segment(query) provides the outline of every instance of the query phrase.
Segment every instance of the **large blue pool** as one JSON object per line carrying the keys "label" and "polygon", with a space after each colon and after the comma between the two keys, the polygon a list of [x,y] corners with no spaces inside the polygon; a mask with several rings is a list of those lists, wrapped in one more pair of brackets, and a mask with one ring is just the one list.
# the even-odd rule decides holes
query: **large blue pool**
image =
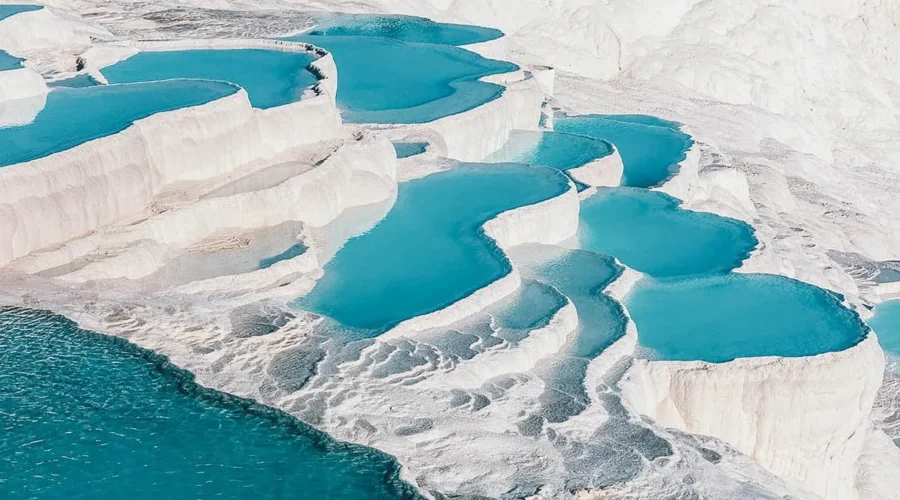
{"label": "large blue pool", "polygon": [[45,106],[32,123],[25,125],[0,129],[0,143],[6,147],[0,148],[0,167],[35,159],[68,149],[94,139],[122,131],[135,121],[157,113],[206,103],[237,92],[237,87],[226,82],[187,80],[170,80],[168,81],[127,85],[100,86],[75,89],[56,89],[48,94]]}
{"label": "large blue pool", "polygon": [[103,75],[112,83],[129,83],[181,78],[228,81],[243,87],[247,92],[252,105],[257,108],[270,108],[299,100],[303,90],[316,82],[316,77],[305,68],[315,59],[311,54],[257,49],[236,49],[232,50],[197,50],[142,52],[102,70]]}
{"label": "large blue pool", "polygon": [[333,54],[339,74],[337,99],[345,121],[360,123],[422,123],[469,110],[499,97],[503,91],[503,86],[477,81],[484,76],[514,71],[518,67],[511,63],[487,59],[466,50],[454,46],[404,41],[382,37],[360,36],[301,35],[291,38],[324,47]]}
{"label": "large blue pool", "polygon": [[484,42],[502,37],[504,33],[495,29],[469,25],[442,23],[419,17],[394,15],[346,14],[335,13],[316,16],[317,27],[305,34],[310,35],[345,36],[363,36],[389,38],[409,42],[416,42],[457,46]]}
{"label": "large blue pool", "polygon": [[364,447],[339,443],[283,413],[252,402],[199,387],[190,374],[173,366],[165,358],[121,340],[79,329],[73,322],[49,313],[10,308],[0,309],[0,385],[0,413],[3,423],[3,438],[0,442],[0,497],[7,499],[186,499],[190,498],[257,499],[413,499],[419,496],[398,478],[399,467],[391,457]]}
{"label": "large blue pool", "polygon": [[396,204],[383,221],[367,233],[349,241],[325,267],[325,273],[310,294],[298,301],[298,306],[331,317],[346,326],[365,330],[375,334],[403,320],[442,308],[489,284],[510,272],[510,264],[500,249],[482,233],[481,225],[497,214],[510,209],[535,203],[562,194],[568,187],[567,179],[557,171],[547,168],[533,168],[520,165],[464,165],[454,169],[402,184]]}
{"label": "large blue pool", "polygon": [[537,166],[547,166],[564,171],[582,166],[594,160],[608,156],[613,150],[608,142],[589,137],[556,132],[515,130],[510,133],[509,139],[502,148],[488,157],[485,162],[514,162]]}
{"label": "large blue pool", "polygon": [[665,360],[700,360],[722,362],[741,357],[772,356],[799,357],[843,350],[856,344],[864,338],[866,329],[856,313],[842,306],[833,294],[812,285],[777,275],[732,273],[697,278],[668,281],[643,280],[626,299],[626,305],[638,329],[640,343],[648,357]]}
{"label": "large blue pool", "polygon": [[554,121],[554,129],[561,132],[577,134],[605,140],[614,144],[622,157],[624,166],[623,185],[634,187],[648,188],[660,185],[676,172],[677,164],[683,160],[687,151],[693,143],[689,135],[682,132],[677,124],[650,116],[640,115],[584,115],[559,118]]}
{"label": "large blue pool", "polygon": [[679,208],[680,201],[663,193],[631,188],[602,190],[582,203],[579,239],[581,248],[614,256],[630,267],[655,277],[668,277],[710,273],[726,272],[740,265],[757,244],[752,228],[743,222],[707,213],[690,211]]}

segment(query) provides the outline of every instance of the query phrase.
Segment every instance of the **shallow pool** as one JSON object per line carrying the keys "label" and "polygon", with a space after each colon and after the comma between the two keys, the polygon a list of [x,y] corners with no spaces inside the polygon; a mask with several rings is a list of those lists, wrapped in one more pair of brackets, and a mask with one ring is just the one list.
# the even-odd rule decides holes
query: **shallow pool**
{"label": "shallow pool", "polygon": [[316,77],[305,68],[316,58],[310,54],[257,49],[193,50],[142,52],[101,70],[110,83],[128,83],[154,81],[177,78],[184,78],[227,81],[237,84],[246,90],[252,105],[263,109],[287,104],[299,100],[304,89],[316,83]]}
{"label": "shallow pool", "polygon": [[318,26],[305,35],[350,36],[364,36],[389,38],[409,42],[417,42],[458,46],[489,41],[502,37],[503,33],[499,30],[477,26],[436,22],[425,18],[409,16],[330,13],[314,16]]}
{"label": "shallow pool", "polygon": [[403,320],[443,308],[509,273],[511,268],[504,254],[482,231],[481,225],[497,214],[513,208],[531,204],[562,194],[568,187],[567,179],[556,170],[515,165],[486,165],[470,164],[401,184],[396,204],[383,220],[367,233],[348,241],[326,265],[324,277],[318,281],[311,293],[298,301],[298,307],[328,316],[349,327],[367,330],[366,335],[375,335]]}
{"label": "shallow pool", "polygon": [[0,167],[35,159],[74,147],[94,139],[122,131],[135,121],[157,113],[203,104],[234,93],[238,90],[234,85],[223,82],[191,80],[170,80],[170,81],[123,85],[100,86],[76,89],[58,88],[48,94],[45,106],[32,123],[25,125],[0,129],[0,143],[5,145],[0,151]]}
{"label": "shallow pool", "polygon": [[752,227],[740,221],[707,213],[680,209],[680,201],[663,193],[632,188],[614,188],[601,191],[582,202],[580,215],[579,242],[581,248],[614,256],[633,269],[657,277],[667,277],[697,274],[726,272],[739,266],[757,244]]}
{"label": "shallow pool", "polygon": [[622,184],[626,186],[647,188],[657,186],[672,177],[677,172],[677,164],[685,158],[686,151],[692,146],[693,142],[690,136],[680,131],[679,124],[644,115],[585,115],[557,118],[554,122],[554,129],[563,132],[587,136],[608,141],[615,145],[623,161],[624,169]]}
{"label": "shallow pool", "polygon": [[501,149],[490,155],[485,162],[510,162],[523,163],[535,166],[539,165],[552,167],[563,171],[582,166],[594,160],[605,157],[612,153],[611,145],[605,141],[583,136],[547,131],[535,131],[515,130],[510,133],[510,138]]}
{"label": "shallow pool", "polygon": [[21,13],[34,11],[42,9],[44,7],[40,5],[16,4],[9,4],[5,5],[0,5],[0,21],[14,15]]}
{"label": "shallow pool", "polygon": [[6,52],[0,49],[0,71],[5,71],[22,68],[22,64],[21,64],[24,59],[13,56]]}
{"label": "shallow pool", "polygon": [[452,46],[407,42],[382,37],[302,35],[291,39],[310,43],[325,48],[333,54],[339,73],[337,99],[345,121],[359,123],[422,123],[469,110],[499,97],[505,88],[500,85],[477,81],[484,76],[509,72],[518,69],[515,64],[487,59],[466,50]]}
{"label": "shallow pool", "polygon": [[398,159],[406,158],[427,152],[428,142],[394,142],[393,144]]}
{"label": "shallow pool", "polygon": [[856,313],[842,306],[832,293],[811,285],[778,275],[731,273],[692,279],[660,281],[645,280],[639,283],[626,299],[625,304],[637,327],[639,342],[648,358],[667,360],[703,360],[713,362],[723,362],[742,357],[772,356],[795,357],[808,356],[847,349],[864,339],[865,327]]}
{"label": "shallow pool", "polygon": [[868,322],[869,325],[876,334],[883,350],[888,354],[895,357],[900,357],[900,300],[893,300],[881,303],[876,307],[874,316]]}
{"label": "shallow pool", "polygon": [[78,88],[90,87],[99,85],[99,83],[92,77],[88,74],[81,74],[69,78],[63,79],[48,83],[48,86],[53,87]]}
{"label": "shallow pool", "polygon": [[418,498],[413,490],[398,479],[399,465],[390,457],[369,448],[337,442],[284,413],[249,401],[199,387],[190,374],[171,365],[167,359],[118,339],[79,329],[72,321],[48,313],[12,308],[0,309],[0,352],[2,356],[0,403],[4,432],[0,447],[0,490],[4,499],[59,498],[79,499],[246,498],[249,493],[255,499],[370,499]]}

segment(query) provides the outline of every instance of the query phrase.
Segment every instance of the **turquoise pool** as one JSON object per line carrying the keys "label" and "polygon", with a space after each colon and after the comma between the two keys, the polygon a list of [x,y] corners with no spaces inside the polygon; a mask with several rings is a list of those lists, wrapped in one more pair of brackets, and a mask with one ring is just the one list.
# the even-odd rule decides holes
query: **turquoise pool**
{"label": "turquoise pool", "polygon": [[247,400],[202,388],[194,383],[192,375],[171,365],[165,358],[122,340],[79,329],[73,322],[49,313],[12,308],[0,308],[0,358],[4,361],[0,377],[0,412],[3,416],[4,435],[0,447],[0,495],[5,499],[62,498],[73,499],[247,498],[268,499],[418,499],[418,494],[398,478],[399,465],[389,456],[368,448],[338,442],[283,413]]}
{"label": "turquoise pool", "polygon": [[0,5],[0,20],[3,20],[14,15],[21,13],[35,11],[42,9],[44,7],[40,5],[14,4],[7,4],[5,5]]}
{"label": "turquoise pool", "polygon": [[235,49],[231,50],[196,50],[141,52],[101,71],[110,83],[130,83],[182,78],[229,81],[247,90],[252,106],[263,109],[287,104],[299,100],[304,89],[315,84],[317,80],[306,68],[315,58],[310,54],[257,49]]}
{"label": "turquoise pool", "polygon": [[393,145],[395,149],[398,160],[399,159],[405,158],[424,153],[427,150],[428,142],[394,142]]}
{"label": "turquoise pool", "polygon": [[900,300],[891,300],[877,305],[874,316],[868,322],[869,325],[876,334],[882,349],[888,354],[896,358],[900,358]]}
{"label": "turquoise pool", "polygon": [[614,144],[623,160],[624,170],[622,184],[626,186],[646,188],[658,186],[673,176],[677,169],[677,164],[685,158],[686,151],[692,146],[693,142],[689,135],[681,132],[678,124],[646,115],[585,115],[557,118],[554,122],[554,129],[558,131],[586,136],[605,140]]}
{"label": "turquoise pool", "polygon": [[8,147],[0,148],[0,167],[36,159],[77,146],[94,139],[122,131],[135,121],[157,113],[203,104],[234,93],[238,90],[234,85],[223,82],[190,80],[171,80],[169,81],[124,85],[100,86],[76,89],[57,88],[48,94],[45,107],[30,124],[0,129],[0,142]]}
{"label": "turquoise pool", "polygon": [[757,244],[752,227],[740,221],[711,214],[681,209],[679,200],[662,193],[632,188],[615,188],[601,191],[582,202],[580,215],[579,242],[581,248],[614,256],[633,269],[655,277],[669,277],[729,271],[739,266]]}
{"label": "turquoise pool", "polygon": [[88,74],[81,74],[66,79],[58,80],[57,81],[48,83],[48,86],[53,87],[76,88],[82,88],[96,86],[100,84],[95,79]]}
{"label": "turquoise pool", "polygon": [[503,36],[502,32],[495,29],[476,26],[435,22],[426,18],[396,15],[379,15],[334,13],[315,16],[318,26],[305,35],[348,36],[363,36],[389,38],[409,42],[417,42],[458,46],[494,40]]}
{"label": "turquoise pool", "polygon": [[547,166],[564,171],[582,166],[597,159],[605,157],[612,153],[611,145],[605,141],[589,137],[557,132],[513,130],[506,144],[499,150],[488,157],[484,162],[510,162],[523,163],[534,166],[538,165]]}
{"label": "turquoise pool", "polygon": [[6,52],[0,49],[0,71],[6,71],[21,68],[23,59],[13,56]]}
{"label": "turquoise pool", "polygon": [[507,274],[511,268],[504,254],[482,231],[481,225],[497,214],[510,209],[535,203],[562,194],[568,187],[567,179],[556,170],[515,165],[490,165],[470,164],[401,184],[395,206],[380,223],[364,235],[352,239],[325,265],[325,273],[310,294],[297,301],[297,307],[328,316],[349,327],[367,331],[366,335],[375,335],[403,320],[445,307]]}
{"label": "turquoise pool", "polygon": [[742,357],[773,356],[794,357],[809,356],[846,349],[860,342],[865,337],[866,329],[856,313],[842,306],[832,293],[811,285],[778,275],[731,273],[690,279],[667,281],[642,280],[626,299],[625,304],[638,329],[640,343],[648,357],[663,360],[701,360],[713,362],[723,362]]}
{"label": "turquoise pool", "polygon": [[337,99],[345,121],[359,123],[422,123],[469,110],[499,97],[505,89],[501,85],[477,81],[484,76],[509,72],[518,69],[515,64],[487,59],[466,50],[452,46],[407,42],[388,38],[363,36],[300,35],[291,39],[310,43],[325,48],[333,54],[339,73]]}

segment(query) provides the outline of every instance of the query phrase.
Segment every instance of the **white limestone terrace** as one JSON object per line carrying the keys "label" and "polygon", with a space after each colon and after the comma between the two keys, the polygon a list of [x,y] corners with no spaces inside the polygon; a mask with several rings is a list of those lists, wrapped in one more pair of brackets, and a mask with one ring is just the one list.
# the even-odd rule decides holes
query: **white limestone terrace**
{"label": "white limestone terrace", "polygon": [[[541,382],[526,371],[538,358],[514,351],[485,350],[485,366],[495,369],[497,358],[525,367],[520,374],[472,388],[496,374],[468,364],[456,365],[461,383],[430,376],[428,364],[405,374],[379,358],[382,353],[428,351],[429,345],[403,335],[367,346],[357,361],[333,367],[360,385],[358,389],[338,385],[333,378],[317,375],[301,388],[276,368],[296,352],[316,351],[309,344],[320,322],[299,314],[274,334],[243,339],[223,310],[236,310],[259,301],[276,300],[309,286],[319,264],[308,257],[284,263],[289,269],[252,273],[243,296],[219,292],[235,283],[230,277],[148,297],[129,294],[128,288],[92,291],[94,298],[77,289],[65,289],[39,278],[7,276],[15,285],[2,291],[9,302],[47,305],[101,331],[118,334],[170,356],[174,362],[196,373],[201,383],[277,406],[311,421],[340,438],[374,445],[398,456],[421,485],[437,490],[476,494],[527,496],[529,485],[545,483],[544,498],[565,497],[571,493],[565,481],[577,467],[553,444],[521,435],[515,423],[541,392]],[[876,386],[874,369],[853,373],[859,362],[881,368],[874,336],[849,351],[800,360],[742,360],[715,366],[694,363],[661,365],[635,361],[611,378],[620,378],[632,424],[664,438],[673,448],[672,459],[653,461],[624,487],[610,487],[608,491],[578,491],[579,497],[643,498],[649,493],[678,494],[687,482],[714,498],[734,498],[749,491],[757,498],[807,497],[801,488],[777,478],[715,440],[681,434],[637,421],[636,413],[646,414],[663,425],[717,436],[781,476],[822,486],[819,492],[830,498],[889,498],[891,482],[876,485],[877,469],[860,469],[857,463],[879,463],[892,449],[872,447],[881,441],[868,413]],[[661,188],[685,200],[685,206],[733,216],[755,223],[762,243],[745,268],[791,275],[817,283],[836,284],[855,303],[853,281],[822,259],[805,262],[789,234],[781,239],[784,208],[796,208],[797,183],[791,193],[774,196],[768,187],[777,177],[748,168],[744,142],[725,153],[707,140],[723,146],[746,130],[739,124],[719,125],[729,107],[712,110],[690,129],[698,142],[678,176]],[[290,218],[313,220],[322,227],[353,205],[346,201],[364,193],[367,201],[391,202],[390,144],[376,134],[333,133],[331,141],[348,143],[315,168],[267,189],[228,195],[221,205],[248,230],[260,222],[241,212],[250,198],[267,206],[296,187],[329,185],[331,179],[315,180],[328,172],[340,179],[334,193],[320,197],[333,212],[298,215],[285,208],[267,224]],[[561,105],[580,112],[644,111],[691,123],[696,106],[661,90],[627,82],[613,88],[568,75],[553,89]],[[464,159],[502,143],[503,130],[535,127],[543,93],[525,87],[520,95],[493,110],[507,117],[467,136],[465,130],[480,119],[463,113],[437,129],[446,142],[444,155]],[[204,225],[219,203],[196,202],[185,189],[165,197],[167,211],[123,230],[118,245],[152,236],[180,250],[198,243],[188,232],[165,234],[175,220],[215,240]],[[580,415],[555,427],[567,440],[588,446],[595,430],[615,420],[601,387],[618,360],[632,354],[637,333],[632,329],[592,364],[585,382],[593,404]],[[847,400],[850,410],[818,421],[848,437],[826,468],[805,459],[818,452],[828,431],[790,438],[755,431],[783,423],[785,400],[793,400],[799,379],[813,387],[787,431]],[[155,256],[153,248],[128,249],[119,263],[81,266],[67,280],[77,282],[116,276],[146,276]],[[90,236],[20,263],[20,270],[46,270],[97,250],[101,236]],[[213,181],[199,191],[218,188],[240,176],[306,154],[286,147],[282,155],[208,174]],[[539,237],[558,230],[561,241],[572,215],[549,214],[521,227]],[[565,329],[531,333],[541,357],[555,351]],[[704,404],[709,400],[730,401],[734,420],[756,419],[737,427]],[[806,378],[805,369],[824,377],[853,376],[852,386],[833,378],[837,393]],[[788,151],[779,153],[778,160],[824,167],[820,161]],[[736,395],[759,395],[761,385],[779,397],[760,398],[750,412]],[[608,292],[621,299],[635,277],[628,272]],[[812,223],[805,241],[821,246],[826,230]],[[198,131],[207,119],[229,121],[230,110],[194,117]],[[527,237],[513,237],[519,226],[508,225],[510,243],[530,241]],[[216,299],[208,303],[184,299],[195,292]],[[738,109],[750,124],[764,122],[752,112]],[[784,458],[797,447],[810,450],[806,456]],[[808,212],[800,212],[803,224],[818,220]],[[304,276],[289,280],[287,291],[272,284],[284,284],[284,276]],[[716,466],[701,449],[720,455]],[[181,180],[174,163],[167,176]],[[474,4],[464,3],[461,11],[471,14]],[[801,185],[809,193],[822,187]],[[353,186],[378,186],[357,192]],[[453,363],[436,352],[438,362]],[[232,137],[226,129],[216,137]]]}

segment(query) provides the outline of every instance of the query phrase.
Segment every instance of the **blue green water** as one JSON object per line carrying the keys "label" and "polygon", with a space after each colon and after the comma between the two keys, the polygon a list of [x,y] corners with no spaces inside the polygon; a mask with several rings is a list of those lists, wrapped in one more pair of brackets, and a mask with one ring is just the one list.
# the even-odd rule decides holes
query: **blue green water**
{"label": "blue green water", "polygon": [[740,265],[757,244],[752,227],[740,221],[711,214],[680,209],[680,201],[663,193],[631,188],[602,190],[581,203],[579,238],[581,248],[614,256],[631,268],[654,277],[671,277],[697,274],[726,272]]}
{"label": "blue green water", "polygon": [[428,142],[394,142],[393,145],[395,149],[398,160],[399,159],[405,158],[424,153],[427,150]]}
{"label": "blue green water", "polygon": [[68,78],[48,83],[48,86],[53,87],[80,88],[96,86],[100,84],[95,79],[88,74],[81,74]]}
{"label": "blue green water", "polygon": [[0,311],[0,414],[3,424],[3,438],[0,442],[0,497],[6,499],[208,499],[407,499],[418,498],[413,490],[398,479],[398,465],[391,457],[365,447],[339,443],[281,412],[242,399],[198,387],[190,374],[169,364],[167,359],[124,341],[80,329],[74,323],[54,314],[6,307]]}
{"label": "blue green water", "polygon": [[203,104],[234,93],[238,90],[234,85],[223,82],[188,80],[170,80],[170,81],[125,85],[100,86],[76,89],[57,88],[48,94],[45,107],[30,124],[14,127],[0,128],[0,144],[5,145],[0,150],[0,167],[35,159],[68,149],[94,139],[122,131],[135,121],[157,113]]}
{"label": "blue green water", "polygon": [[237,84],[246,90],[252,105],[263,109],[283,105],[299,100],[304,88],[316,83],[316,77],[305,68],[315,59],[310,54],[257,49],[236,49],[232,50],[198,50],[142,52],[101,71],[110,83],[129,83],[181,78],[228,81]]}
{"label": "blue green water", "polygon": [[260,260],[259,267],[261,269],[266,269],[281,261],[288,260],[301,255],[307,250],[306,246],[300,243],[293,245],[287,249],[285,251],[273,256],[264,258]]}
{"label": "blue green water", "polygon": [[673,176],[677,170],[677,164],[685,158],[685,152],[694,144],[690,136],[680,131],[678,124],[646,115],[584,115],[559,118],[554,121],[554,129],[558,131],[586,136],[605,140],[614,144],[623,160],[624,170],[622,182],[624,186],[647,188],[657,186]]}
{"label": "blue green water", "polygon": [[882,348],[886,353],[895,357],[900,357],[900,300],[893,300],[881,303],[877,305],[874,316],[867,321],[869,325],[875,333]]}
{"label": "blue green water", "polygon": [[368,233],[350,240],[325,267],[325,273],[310,294],[298,300],[298,307],[328,316],[349,327],[368,330],[370,335],[376,334],[406,319],[445,307],[509,273],[511,268],[504,254],[482,231],[481,225],[499,213],[513,208],[531,204],[559,195],[568,188],[567,179],[556,170],[518,165],[487,165],[470,164],[401,184],[397,201],[386,217]]}
{"label": "blue green water", "polygon": [[0,5],[0,21],[14,15],[21,13],[39,10],[44,7],[40,5],[16,4],[8,4],[6,5]]}
{"label": "blue green water", "polygon": [[487,59],[466,50],[452,46],[407,42],[382,37],[301,35],[290,39],[311,43],[329,50],[333,55],[339,73],[337,99],[345,121],[359,123],[422,123],[469,110],[499,97],[505,89],[501,85],[477,81],[484,76],[514,71],[519,68],[511,63]]}
{"label": "blue green water", "polygon": [[798,357],[843,350],[856,344],[864,338],[865,328],[857,314],[842,306],[833,295],[815,286],[777,275],[732,273],[673,281],[642,280],[626,299],[626,306],[638,329],[640,345],[648,350],[647,357],[666,360],[703,360],[713,362],[724,362],[740,357],[771,356]]}
{"label": "blue green water", "polygon": [[6,52],[0,49],[0,71],[5,71],[9,70],[18,69],[22,67],[21,62],[25,60],[14,56],[13,56]]}
{"label": "blue green water", "polygon": [[310,35],[345,36],[363,36],[389,38],[409,42],[416,42],[457,46],[484,42],[502,37],[503,33],[499,30],[477,26],[434,22],[426,18],[395,15],[379,15],[334,13],[316,16],[317,27],[305,34]]}
{"label": "blue green water", "polygon": [[556,132],[513,130],[506,144],[499,150],[489,156],[486,162],[516,162],[535,166],[539,165],[552,167],[563,171],[582,166],[592,161],[609,155],[613,151],[609,143],[588,137]]}

